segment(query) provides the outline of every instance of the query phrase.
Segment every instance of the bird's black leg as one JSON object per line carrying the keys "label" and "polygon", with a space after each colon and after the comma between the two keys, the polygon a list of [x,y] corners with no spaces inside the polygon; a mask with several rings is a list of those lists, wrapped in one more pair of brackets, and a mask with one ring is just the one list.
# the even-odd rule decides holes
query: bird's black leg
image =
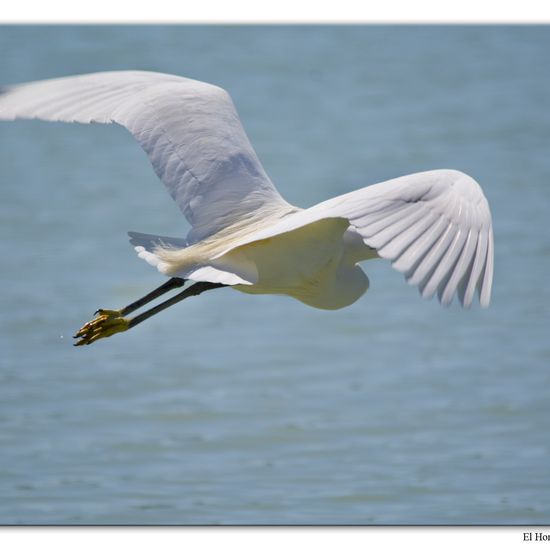
{"label": "bird's black leg", "polygon": [[131,328],[163,310],[191,296],[196,296],[208,290],[228,286],[221,283],[201,282],[197,282],[180,293],[156,306],[130,319],[129,320],[129,328]]}
{"label": "bird's black leg", "polygon": [[74,346],[88,345],[101,338],[108,337],[119,332],[125,331],[133,327],[159,312],[190,296],[196,296],[207,290],[227,286],[221,283],[197,282],[175,296],[135,317],[128,319],[123,316],[134,311],[170,290],[183,286],[186,281],[180,278],[173,278],[145,296],[123,308],[119,310],[107,310],[101,309],[96,312],[98,316],[83,326],[73,338],[81,338]]}
{"label": "bird's black leg", "polygon": [[[123,316],[133,312],[138,309],[169,291],[184,286],[186,279],[174,277],[170,279],[162,285],[141,298],[121,309],[119,313]],[[95,313],[101,313],[101,308]]]}

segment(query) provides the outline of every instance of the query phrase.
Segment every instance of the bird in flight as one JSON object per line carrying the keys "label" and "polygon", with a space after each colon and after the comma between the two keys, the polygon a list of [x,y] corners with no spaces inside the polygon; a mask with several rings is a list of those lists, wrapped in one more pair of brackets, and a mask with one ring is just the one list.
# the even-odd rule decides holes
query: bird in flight
{"label": "bird in flight", "polygon": [[[442,305],[449,305],[456,294],[463,307],[470,307],[477,291],[481,307],[489,306],[493,274],[493,232],[489,205],[477,181],[457,170],[441,169],[406,175],[331,198],[305,210],[287,203],[266,174],[245,133],[229,94],[220,87],[174,75],[142,71],[113,71],[65,77],[0,88],[0,120],[29,119],[85,123],[116,123],[126,128],[146,152],[155,171],[192,227],[185,239],[130,232],[130,240],[138,255],[169,279],[154,291],[121,309],[101,309],[75,335],[78,347],[129,329],[175,303],[208,290],[227,286],[248,294],[285,294],[313,307],[330,310],[346,307],[362,297],[370,282],[358,262],[383,257],[428,299],[436,293]],[[190,284],[171,298],[131,318],[127,316],[167,292],[184,286]]]}

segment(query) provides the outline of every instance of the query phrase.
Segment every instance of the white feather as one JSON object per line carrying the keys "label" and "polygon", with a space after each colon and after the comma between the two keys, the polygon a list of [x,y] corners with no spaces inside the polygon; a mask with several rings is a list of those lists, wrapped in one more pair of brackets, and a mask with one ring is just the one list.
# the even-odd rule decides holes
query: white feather
{"label": "white feather", "polygon": [[[447,305],[451,302],[459,285],[480,289],[480,304],[485,307],[489,304],[493,271],[492,224],[488,203],[477,182],[465,174],[455,170],[435,170],[405,176],[370,186],[329,200],[302,211],[287,216],[280,221],[254,233],[222,250],[220,256],[235,248],[256,240],[270,238],[326,218],[345,217],[362,237],[366,245],[376,249],[379,256],[390,260],[395,268],[404,273],[410,283],[419,286],[423,296],[429,298],[441,287],[441,293],[448,287],[443,303]],[[468,245],[464,250],[464,244],[470,232],[477,235],[477,246]],[[468,289],[460,302],[467,307],[471,304],[472,292]],[[488,252],[485,256],[476,259],[476,251],[480,246]],[[476,265],[470,270],[465,269],[472,261]]]}
{"label": "white feather", "polygon": [[212,85],[173,75],[140,71],[122,71],[89,74],[41,81],[3,88],[0,98],[0,120],[24,118],[54,121],[89,123],[117,123],[127,128],[147,153],[155,171],[192,226],[188,241],[197,242],[240,220],[262,211],[288,211],[291,207],[280,196],[263,169],[243,129],[231,99],[225,90]]}
{"label": "white feather", "polygon": [[[341,195],[302,211],[283,200],[265,173],[246,136],[229,95],[219,87],[173,75],[136,71],[122,71],[67,77],[2,88],[0,96],[0,119],[30,118],[81,123],[117,123],[127,128],[147,153],[154,169],[193,227],[185,240],[131,232],[130,237],[139,256],[165,274],[244,287],[249,291],[286,293],[318,307],[336,308],[353,302],[368,288],[368,279],[356,269],[354,262],[379,256],[386,259],[428,298],[437,293],[443,304],[448,305],[457,293],[462,306],[470,307],[476,288],[483,308],[489,304],[493,277],[493,234],[490,210],[481,188],[470,176],[454,170],[437,170],[404,176]],[[286,281],[293,287],[281,287],[273,277],[273,269]],[[333,294],[325,300],[313,296],[313,292]]]}

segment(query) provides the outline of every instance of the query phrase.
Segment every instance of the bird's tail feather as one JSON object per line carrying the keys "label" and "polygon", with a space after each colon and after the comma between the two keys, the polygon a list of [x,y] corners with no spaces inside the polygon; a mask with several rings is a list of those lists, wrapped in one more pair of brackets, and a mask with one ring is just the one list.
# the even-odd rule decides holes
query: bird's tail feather
{"label": "bird's tail feather", "polygon": [[227,271],[221,266],[206,265],[202,262],[188,264],[182,271],[175,272],[174,267],[169,260],[170,252],[181,250],[190,246],[185,239],[133,232],[129,232],[130,242],[139,256],[166,276],[175,276],[196,281],[205,281],[230,285],[244,284],[248,286],[251,282],[232,272],[234,270]]}
{"label": "bird's tail feather", "polygon": [[188,246],[187,240],[183,238],[177,238],[134,232],[128,232],[128,236],[130,237],[130,243],[135,247],[140,246],[149,252],[153,252],[155,248],[159,247],[166,248],[176,248],[180,249]]}

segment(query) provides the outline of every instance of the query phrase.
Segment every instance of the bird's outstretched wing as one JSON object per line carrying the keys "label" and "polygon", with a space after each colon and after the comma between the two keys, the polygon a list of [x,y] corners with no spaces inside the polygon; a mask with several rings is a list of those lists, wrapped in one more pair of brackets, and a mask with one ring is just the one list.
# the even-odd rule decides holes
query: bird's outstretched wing
{"label": "bird's outstretched wing", "polygon": [[[247,238],[248,242],[281,234],[324,218],[337,217],[346,218],[368,246],[375,249],[380,257],[390,260],[394,268],[403,273],[409,283],[418,286],[422,296],[430,298],[436,293],[444,305],[450,304],[456,292],[463,307],[470,307],[477,288],[481,307],[489,306],[493,276],[493,233],[490,209],[480,186],[470,176],[455,170],[436,170],[408,175],[377,184],[333,198],[307,209],[288,216],[268,229],[262,230]],[[245,242],[236,242],[232,247],[241,246]]]}
{"label": "bird's outstretched wing", "polygon": [[254,214],[287,211],[291,208],[282,198],[264,171],[243,129],[231,98],[225,90],[216,86],[173,75],[141,71],[119,71],[88,74],[34,82],[0,89],[0,121],[21,118],[84,123],[117,123],[127,128],[147,153],[155,171],[192,226],[188,241],[195,242]]}

